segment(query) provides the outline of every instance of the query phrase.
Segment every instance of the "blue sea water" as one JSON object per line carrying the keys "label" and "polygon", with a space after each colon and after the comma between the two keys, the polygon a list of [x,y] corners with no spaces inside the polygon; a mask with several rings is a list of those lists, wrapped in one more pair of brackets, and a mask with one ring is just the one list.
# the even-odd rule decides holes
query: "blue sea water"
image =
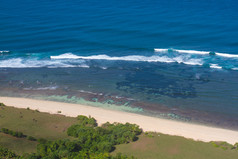
{"label": "blue sea water", "polygon": [[238,17],[238,2],[234,0],[202,0],[198,1],[184,0],[171,0],[165,1],[159,0],[141,1],[137,0],[123,1],[108,0],[96,1],[91,0],[87,1],[75,0],[65,1],[61,0],[53,1],[46,0],[32,1],[0,0],[0,95],[7,95],[19,96],[27,94],[30,98],[33,94],[57,97],[64,97],[78,99],[84,99],[93,102],[121,105],[139,109],[148,114],[182,120],[206,123],[226,127],[238,128]]}

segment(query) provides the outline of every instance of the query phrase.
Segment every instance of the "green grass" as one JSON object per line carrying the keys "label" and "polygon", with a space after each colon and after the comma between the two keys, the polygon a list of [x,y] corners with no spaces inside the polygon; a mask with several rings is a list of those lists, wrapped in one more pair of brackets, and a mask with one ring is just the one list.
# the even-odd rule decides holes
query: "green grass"
{"label": "green grass", "polygon": [[[116,150],[112,154],[120,152],[129,156],[133,155],[134,156],[139,159],[238,159],[238,150],[232,149],[231,150],[230,145],[220,142],[208,143],[186,139],[182,137],[172,136],[156,133],[143,133],[136,142],[129,143],[116,146]],[[71,125],[77,123],[77,118],[66,117],[62,115],[54,115],[46,113],[42,113],[35,110],[20,109],[11,107],[0,106],[0,128],[7,128],[11,130],[23,132],[23,134],[32,136],[36,138],[44,138],[50,140],[69,138],[66,133],[67,128]],[[17,138],[0,132],[0,146],[8,148],[19,154],[35,152],[37,143],[36,141],[30,141],[25,138]]]}
{"label": "green grass", "polygon": [[[67,128],[71,125],[77,122],[77,118],[67,117],[60,115],[52,115],[48,113],[41,113],[35,110],[20,109],[11,107],[0,106],[0,128],[7,128],[11,130],[23,132],[23,134],[32,136],[36,138],[44,138],[50,140],[69,138],[66,133]],[[4,134],[0,131],[0,145],[4,147],[8,148],[20,154],[27,152],[34,152],[36,149],[37,142],[27,140],[25,137],[21,139]]]}
{"label": "green grass", "polygon": [[116,151],[113,152],[113,154],[120,152],[128,155],[132,155],[139,159],[238,159],[238,151],[233,149],[229,149],[225,150],[221,148],[215,147],[210,143],[201,142],[183,138],[184,137],[173,136],[156,133],[150,133],[148,135],[144,134],[140,135],[138,141],[132,143],[119,145],[116,147]]}
{"label": "green grass", "polygon": [[18,154],[23,154],[25,151],[25,153],[36,152],[36,148],[37,142],[33,141],[29,141],[29,140],[23,138],[19,138],[13,137],[12,136],[1,133],[0,134],[0,145],[4,147],[9,148],[11,150],[12,150]]}

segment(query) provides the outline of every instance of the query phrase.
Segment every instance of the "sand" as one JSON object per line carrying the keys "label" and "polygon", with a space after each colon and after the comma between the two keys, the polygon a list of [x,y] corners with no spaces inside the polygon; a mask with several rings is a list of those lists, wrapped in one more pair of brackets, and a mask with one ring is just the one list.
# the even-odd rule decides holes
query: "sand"
{"label": "sand", "polygon": [[125,122],[133,123],[138,125],[145,131],[150,131],[159,132],[165,134],[180,136],[193,139],[207,142],[212,141],[225,141],[232,144],[238,142],[238,131],[236,131],[225,129],[206,126],[176,121],[152,117],[136,114],[118,111],[113,110],[109,110],[101,108],[88,106],[77,104],[63,103],[59,102],[47,101],[31,99],[6,97],[0,97],[0,102],[1,102],[9,106],[13,106],[19,108],[25,108],[29,107],[31,109],[36,109],[42,112],[48,112],[56,115],[58,111],[61,111],[61,114],[68,116],[75,117],[79,115],[83,115],[90,116],[94,117],[100,125],[101,124],[107,122],[114,122],[127,123]]}

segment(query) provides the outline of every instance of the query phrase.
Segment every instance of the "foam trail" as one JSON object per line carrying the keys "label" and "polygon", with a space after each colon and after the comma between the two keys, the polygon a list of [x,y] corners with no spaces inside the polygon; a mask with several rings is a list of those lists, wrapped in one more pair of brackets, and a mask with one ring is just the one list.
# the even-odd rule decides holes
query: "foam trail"
{"label": "foam trail", "polygon": [[207,54],[211,53],[207,51],[203,51],[191,50],[184,50],[170,49],[163,49],[155,48],[154,51],[157,52],[169,52],[170,50],[175,52],[182,53],[196,54],[200,54],[205,55],[203,54]]}
{"label": "foam trail", "polygon": [[238,55],[231,54],[221,53],[215,52],[216,54],[217,55],[225,57],[236,58],[238,58]]}
{"label": "foam trail", "polygon": [[134,55],[118,57],[111,57],[107,55],[102,55],[84,56],[78,56],[70,53],[66,53],[58,56],[51,56],[51,59],[71,59],[69,58],[77,59],[94,60],[108,60],[117,61],[115,60],[122,61],[128,61],[145,62],[159,62],[170,63],[175,62],[187,64],[194,65],[201,65],[203,64],[201,60],[199,59],[191,59],[184,57],[181,56],[172,58],[171,57],[163,56],[159,56],[155,55],[151,56],[146,56]]}
{"label": "foam trail", "polygon": [[57,56],[50,56],[51,59],[79,59],[79,56],[75,55],[71,53],[67,53]]}
{"label": "foam trail", "polygon": [[11,51],[5,50],[1,50],[0,53],[9,53]]}
{"label": "foam trail", "polygon": [[57,86],[50,86],[48,87],[43,87],[37,88],[34,90],[55,90],[59,87]]}
{"label": "foam trail", "polygon": [[168,52],[168,49],[156,49],[155,47],[154,51],[157,52]]}
{"label": "foam trail", "polygon": [[187,58],[189,57],[183,56],[176,56],[178,57],[174,57],[173,60],[179,63],[183,63],[189,65],[203,65],[203,61],[200,59],[194,59],[196,58],[192,59]]}
{"label": "foam trail", "polygon": [[146,57],[148,56],[133,55],[129,56],[115,57],[111,57],[107,55],[101,55],[83,56],[79,56],[69,53],[71,54],[68,53],[57,56],[52,56],[49,58],[54,59],[72,59],[70,58],[77,59],[94,60],[104,60],[121,61],[133,61],[150,62],[176,62],[168,57],[164,56],[163,57],[157,56],[152,56]]}
{"label": "foam trail", "polygon": [[207,51],[203,51],[189,50],[173,50],[180,53],[184,53],[195,54],[200,54],[203,55],[211,53]]}
{"label": "foam trail", "polygon": [[210,68],[221,69],[223,68],[217,64],[212,64],[211,63]]}
{"label": "foam trail", "polygon": [[24,60],[20,58],[14,58],[12,59],[4,60],[0,61],[0,68],[35,68],[46,67],[50,68],[67,67],[82,67],[89,68],[89,66],[85,64],[81,63],[83,62],[78,62],[77,64],[73,64],[69,63],[72,61],[68,60],[59,60],[55,61],[51,60],[46,60],[28,59]]}
{"label": "foam trail", "polygon": [[154,51],[157,52],[169,52],[167,51],[171,50],[175,52],[181,53],[194,54],[207,55],[211,55],[209,54],[214,53],[214,55],[225,57],[230,58],[238,58],[238,55],[233,54],[221,53],[217,52],[205,51],[189,50],[185,50],[169,49],[159,49],[155,48]]}

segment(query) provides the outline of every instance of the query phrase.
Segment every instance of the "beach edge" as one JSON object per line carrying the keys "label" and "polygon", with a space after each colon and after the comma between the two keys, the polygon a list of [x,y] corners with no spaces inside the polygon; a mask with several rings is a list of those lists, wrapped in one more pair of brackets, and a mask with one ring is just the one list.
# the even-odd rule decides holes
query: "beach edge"
{"label": "beach edge", "polygon": [[0,97],[0,102],[6,104],[4,105],[11,106],[17,108],[28,108],[36,110],[36,109],[41,112],[45,112],[53,114],[61,114],[66,116],[75,117],[79,115],[91,116],[95,118],[99,125],[106,122],[112,122],[126,123],[126,122],[139,125],[144,131],[149,131],[161,133],[170,135],[179,136],[195,140],[207,142],[214,141],[225,141],[231,144],[234,144],[238,142],[238,131],[214,127],[204,126],[206,125],[200,125],[192,123],[188,123],[166,119],[164,119],[126,112],[90,106],[86,105],[67,103],[51,101],[42,100],[25,98],[5,97]]}

